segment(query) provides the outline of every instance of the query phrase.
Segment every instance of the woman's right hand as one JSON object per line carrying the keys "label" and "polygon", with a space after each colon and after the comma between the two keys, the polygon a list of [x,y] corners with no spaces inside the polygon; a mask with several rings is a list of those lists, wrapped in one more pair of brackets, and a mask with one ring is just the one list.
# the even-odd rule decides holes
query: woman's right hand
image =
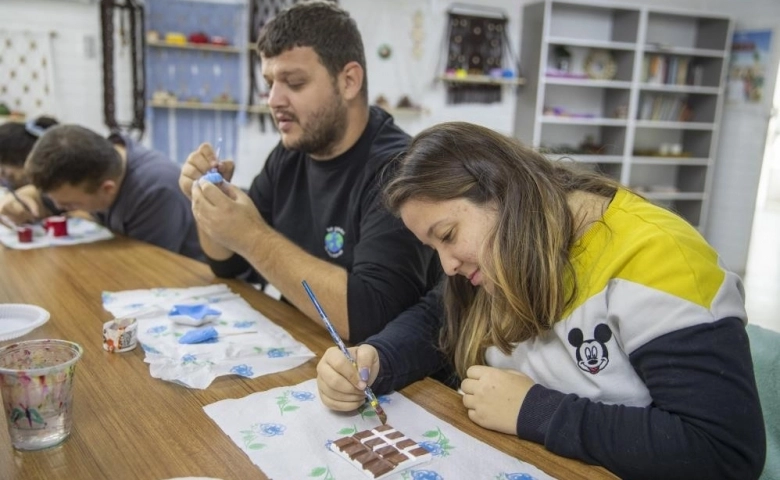
{"label": "woman's right hand", "polygon": [[[10,228],[20,225],[37,221],[40,217],[40,207],[38,198],[31,196],[25,187],[16,191],[16,196],[10,193],[7,194],[0,199],[0,223]],[[32,191],[37,194],[37,190]]]}
{"label": "woman's right hand", "polygon": [[324,405],[331,409],[339,411],[349,411],[354,410],[361,406],[366,400],[364,390],[367,386],[372,384],[378,375],[379,367],[379,359],[377,351],[372,345],[364,344],[357,347],[353,347],[348,349],[358,365],[358,370],[337,347],[331,347],[326,351],[317,367],[317,383],[320,397]]}

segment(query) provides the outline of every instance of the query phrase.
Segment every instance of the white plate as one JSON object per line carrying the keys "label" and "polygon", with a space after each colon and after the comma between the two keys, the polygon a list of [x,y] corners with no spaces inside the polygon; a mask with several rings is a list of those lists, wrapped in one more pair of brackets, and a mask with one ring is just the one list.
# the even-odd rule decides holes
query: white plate
{"label": "white plate", "polygon": [[49,311],[37,306],[26,304],[0,304],[0,341],[10,340],[26,334],[47,322],[50,317]]}

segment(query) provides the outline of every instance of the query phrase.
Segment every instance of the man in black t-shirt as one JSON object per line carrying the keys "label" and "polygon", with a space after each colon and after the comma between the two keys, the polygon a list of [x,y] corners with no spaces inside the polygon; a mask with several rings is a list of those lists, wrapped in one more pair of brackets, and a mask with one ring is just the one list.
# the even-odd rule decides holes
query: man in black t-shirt
{"label": "man in black t-shirt", "polygon": [[205,144],[190,155],[181,172],[180,187],[192,200],[202,246],[217,276],[270,282],[294,305],[320,325],[321,321],[300,283],[307,280],[339,334],[355,343],[375,333],[405,309],[415,304],[437,279],[438,266],[430,251],[381,205],[381,183],[396,156],[404,152],[410,137],[394,124],[392,117],[379,108],[369,107],[362,40],[355,23],[346,12],[329,2],[301,3],[282,12],[263,27],[258,43],[264,77],[270,87],[269,104],[282,141],[271,153],[261,173],[254,179],[248,195],[229,183],[218,186],[199,180],[214,165],[228,181],[233,173],[232,161],[218,162],[210,145]]}

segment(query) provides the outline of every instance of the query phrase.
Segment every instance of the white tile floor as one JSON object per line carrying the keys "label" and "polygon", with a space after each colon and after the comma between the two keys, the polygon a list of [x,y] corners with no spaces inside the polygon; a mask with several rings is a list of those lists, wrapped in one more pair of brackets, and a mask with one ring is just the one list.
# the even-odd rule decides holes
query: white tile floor
{"label": "white tile floor", "polygon": [[763,327],[780,331],[780,202],[767,202],[763,208],[756,212],[747,265],[744,281],[746,293],[746,306],[749,322]]}

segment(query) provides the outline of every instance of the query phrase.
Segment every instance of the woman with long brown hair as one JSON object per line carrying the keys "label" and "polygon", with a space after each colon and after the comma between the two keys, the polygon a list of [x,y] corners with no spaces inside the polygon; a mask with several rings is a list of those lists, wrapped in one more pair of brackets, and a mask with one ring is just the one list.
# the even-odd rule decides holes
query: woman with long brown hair
{"label": "woman with long brown hair", "polygon": [[318,367],[318,385],[323,403],[336,410],[351,410],[363,403],[362,388],[369,384],[377,394],[398,388],[452,366],[470,418],[479,425],[541,443],[555,453],[602,465],[624,478],[758,478],[765,458],[764,426],[752,368],[741,280],[721,265],[717,254],[693,227],[673,213],[652,204],[608,178],[548,159],[511,139],[470,123],[449,123],[433,127],[416,136],[384,194],[388,206],[422,242],[436,249],[448,278],[440,291],[435,291],[353,352],[359,366],[357,371],[336,348],[327,351]]}

